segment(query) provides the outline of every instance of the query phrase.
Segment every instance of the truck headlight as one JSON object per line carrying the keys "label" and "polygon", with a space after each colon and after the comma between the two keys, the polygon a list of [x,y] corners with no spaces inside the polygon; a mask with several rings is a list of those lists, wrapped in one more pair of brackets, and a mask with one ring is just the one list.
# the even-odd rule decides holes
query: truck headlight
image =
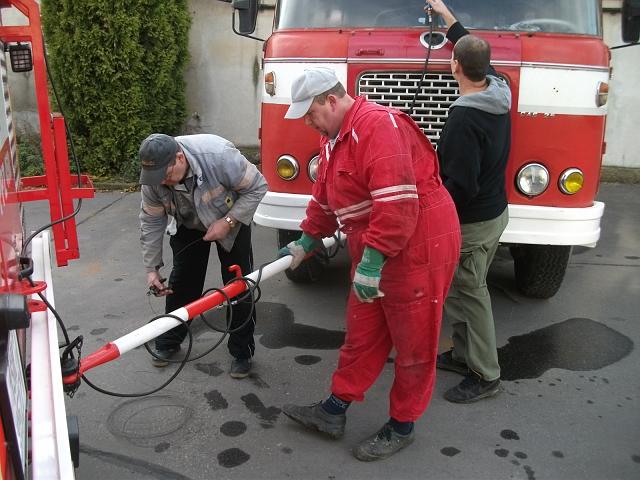
{"label": "truck headlight", "polygon": [[528,196],[537,196],[544,192],[548,186],[549,182],[549,174],[547,169],[543,165],[536,163],[530,163],[521,168],[516,177],[516,183],[519,190],[524,194]]}
{"label": "truck headlight", "polygon": [[283,155],[277,160],[276,167],[277,173],[280,178],[284,180],[290,181],[295,179],[299,173],[299,167],[298,163],[295,158],[289,155]]}
{"label": "truck headlight", "polygon": [[311,181],[315,183],[317,178],[317,173],[319,161],[319,155],[315,155],[310,161],[308,165],[308,174]]}
{"label": "truck headlight", "polygon": [[571,168],[564,171],[561,175],[559,181],[559,187],[562,192],[569,195],[573,195],[582,189],[584,181],[584,174],[580,169],[576,168]]}

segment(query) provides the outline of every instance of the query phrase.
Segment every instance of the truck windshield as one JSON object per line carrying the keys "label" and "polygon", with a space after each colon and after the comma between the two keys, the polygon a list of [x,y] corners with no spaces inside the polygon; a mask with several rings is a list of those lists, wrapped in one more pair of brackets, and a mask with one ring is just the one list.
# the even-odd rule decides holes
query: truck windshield
{"label": "truck windshield", "polygon": [[[447,5],[465,27],[471,29],[566,33],[575,34],[600,35],[600,0],[447,0]],[[424,0],[280,0],[277,8],[276,29],[295,29],[304,28],[425,27]],[[444,27],[442,20],[438,18],[438,27]]]}

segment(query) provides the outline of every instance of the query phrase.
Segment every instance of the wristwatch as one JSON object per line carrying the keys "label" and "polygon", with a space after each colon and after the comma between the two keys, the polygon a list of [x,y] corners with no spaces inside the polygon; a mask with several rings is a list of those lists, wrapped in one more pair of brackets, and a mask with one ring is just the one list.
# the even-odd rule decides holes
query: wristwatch
{"label": "wristwatch", "polygon": [[234,228],[236,224],[236,220],[231,217],[232,216],[227,215],[224,219],[229,224],[230,228]]}

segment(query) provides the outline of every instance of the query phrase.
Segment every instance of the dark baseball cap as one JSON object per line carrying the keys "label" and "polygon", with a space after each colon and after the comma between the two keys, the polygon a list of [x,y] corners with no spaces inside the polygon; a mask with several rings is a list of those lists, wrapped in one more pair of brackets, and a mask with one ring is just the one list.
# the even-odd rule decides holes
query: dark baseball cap
{"label": "dark baseball cap", "polygon": [[165,178],[168,166],[175,160],[179,147],[177,142],[173,137],[163,134],[150,134],[142,143],[139,150],[139,154],[141,169],[139,183],[143,185],[160,185]]}

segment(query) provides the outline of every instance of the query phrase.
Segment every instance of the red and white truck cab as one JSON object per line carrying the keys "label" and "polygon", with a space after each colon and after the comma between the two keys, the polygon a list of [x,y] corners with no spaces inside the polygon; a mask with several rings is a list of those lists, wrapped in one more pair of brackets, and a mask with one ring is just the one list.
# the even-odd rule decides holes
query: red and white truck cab
{"label": "red and white truck cab", "polygon": [[[602,40],[602,8],[600,0],[487,0],[448,0],[447,5],[466,28],[487,40],[492,46],[492,64],[508,82],[512,91],[512,148],[506,175],[510,221],[500,241],[512,250],[517,287],[527,295],[544,299],[555,294],[562,281],[573,246],[595,246],[600,236],[600,223],[605,204],[596,201],[603,153],[609,76],[609,50]],[[434,145],[458,91],[449,66],[453,45],[445,39],[446,29],[441,19],[435,17],[432,31],[423,10],[425,0],[277,0],[272,35],[265,41],[263,62],[264,80],[260,132],[262,169],[270,188],[254,217],[257,224],[277,229],[281,246],[296,237],[309,199],[318,156],[319,135],[299,121],[285,121],[292,81],[305,67],[322,66],[332,68],[351,95],[363,95],[373,101],[409,112]],[[233,5],[239,15],[239,26],[234,22],[234,32],[247,36],[255,30],[258,1],[234,0]],[[627,41],[637,41],[638,4],[625,0],[626,22]],[[304,267],[288,274],[292,280],[307,280],[314,277],[320,261],[311,259]],[[412,110],[412,102],[422,76],[423,81]]]}

